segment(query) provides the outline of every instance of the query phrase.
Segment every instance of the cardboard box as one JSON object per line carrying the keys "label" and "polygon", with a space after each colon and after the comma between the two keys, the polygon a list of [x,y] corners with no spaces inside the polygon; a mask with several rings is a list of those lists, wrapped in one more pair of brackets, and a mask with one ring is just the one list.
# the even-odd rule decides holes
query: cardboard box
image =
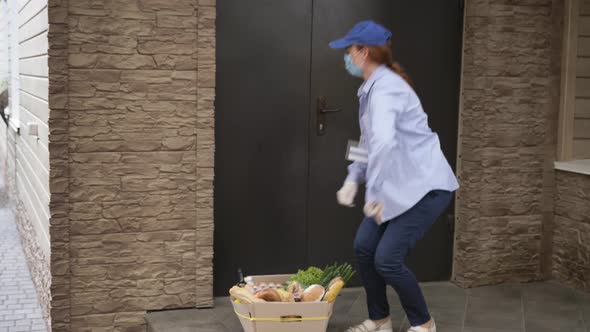
{"label": "cardboard box", "polygon": [[[332,314],[333,307],[333,303],[323,302],[306,302],[292,303],[276,302],[245,304],[237,303],[232,300],[233,307],[238,317],[245,332],[325,332],[328,326],[329,320]],[[270,275],[268,276],[253,276],[246,279],[255,283],[286,283],[289,279],[291,275]]]}

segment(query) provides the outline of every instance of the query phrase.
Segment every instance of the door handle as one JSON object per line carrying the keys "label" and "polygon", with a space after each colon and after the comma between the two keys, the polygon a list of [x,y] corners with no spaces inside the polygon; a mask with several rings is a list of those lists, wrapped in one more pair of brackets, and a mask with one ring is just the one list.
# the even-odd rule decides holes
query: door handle
{"label": "door handle", "polygon": [[325,114],[328,113],[334,113],[343,111],[340,109],[323,109],[321,110],[320,111],[320,112]]}
{"label": "door handle", "polygon": [[317,105],[316,110],[317,114],[316,119],[317,135],[320,136],[324,135],[326,131],[326,114],[330,114],[340,112],[342,111],[342,109],[336,108],[326,108],[327,102],[325,96],[319,96],[317,100]]}

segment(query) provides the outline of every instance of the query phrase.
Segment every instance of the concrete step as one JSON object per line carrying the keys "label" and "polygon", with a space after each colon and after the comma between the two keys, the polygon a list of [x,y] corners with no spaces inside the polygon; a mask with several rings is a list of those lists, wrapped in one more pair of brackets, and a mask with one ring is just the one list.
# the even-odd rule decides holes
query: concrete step
{"label": "concrete step", "polygon": [[235,315],[228,297],[215,298],[215,309],[192,309],[174,310],[151,312],[146,314],[147,330],[149,332],[238,332],[242,331],[239,321]]}

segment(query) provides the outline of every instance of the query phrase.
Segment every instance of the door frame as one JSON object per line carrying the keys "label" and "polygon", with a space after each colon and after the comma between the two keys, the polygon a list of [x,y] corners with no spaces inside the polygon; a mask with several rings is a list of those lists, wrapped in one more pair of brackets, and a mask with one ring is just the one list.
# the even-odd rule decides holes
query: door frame
{"label": "door frame", "polygon": [[[461,167],[460,149],[462,144],[461,136],[462,130],[461,114],[463,111],[463,102],[462,98],[463,80],[464,43],[465,39],[465,8],[464,1],[460,0],[462,11],[460,26],[461,34],[461,46],[458,51],[461,59],[460,70],[458,74],[459,84],[457,92],[458,100],[457,123],[456,141],[455,170],[456,174],[459,174]],[[452,221],[453,227],[453,238],[451,276],[451,280],[453,280],[455,273],[455,256],[457,252],[457,244],[454,240],[456,238],[454,225],[456,224],[460,195],[456,195],[454,199],[454,220]],[[211,249],[211,257],[214,253],[215,243],[209,246]],[[309,131],[313,130],[313,119],[310,118],[310,126]],[[214,283],[215,277],[211,269],[211,283]],[[209,88],[217,89],[217,85],[214,81],[213,85],[208,87]],[[217,127],[213,126],[215,131],[215,135],[220,135]],[[211,194],[211,205],[213,205],[213,194]],[[197,269],[199,269],[199,262],[197,262]],[[312,105],[314,101],[310,99]],[[213,211],[211,211],[211,215],[213,215]],[[216,190],[213,185],[213,190]],[[198,232],[197,233],[197,237],[199,237]]]}

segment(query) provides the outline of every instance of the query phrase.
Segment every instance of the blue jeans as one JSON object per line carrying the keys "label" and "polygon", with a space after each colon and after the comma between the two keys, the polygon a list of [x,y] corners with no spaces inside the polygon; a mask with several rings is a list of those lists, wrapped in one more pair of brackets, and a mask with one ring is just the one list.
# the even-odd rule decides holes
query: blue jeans
{"label": "blue jeans", "polygon": [[405,265],[405,259],[408,253],[430,228],[435,221],[444,211],[450,203],[452,196],[451,192],[440,190],[434,190],[425,195],[418,203],[405,213],[389,221],[379,225],[371,218],[366,218],[359,228],[354,243],[354,247],[359,267],[359,273],[366,291],[369,316],[371,320],[380,320],[390,316],[390,310],[386,294],[386,285],[392,286],[398,294],[401,303],[411,325],[418,326],[427,323],[431,318],[423,295],[415,276]]}

